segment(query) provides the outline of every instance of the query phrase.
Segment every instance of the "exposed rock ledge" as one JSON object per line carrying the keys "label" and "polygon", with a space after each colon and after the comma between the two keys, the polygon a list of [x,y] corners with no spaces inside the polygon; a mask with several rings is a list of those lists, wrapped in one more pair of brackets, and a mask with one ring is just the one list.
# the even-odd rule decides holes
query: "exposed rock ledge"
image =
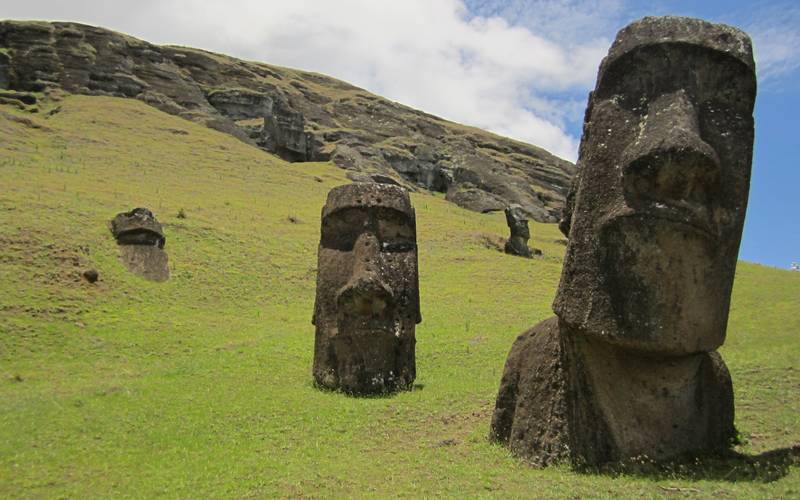
{"label": "exposed rock ledge", "polygon": [[0,89],[39,93],[53,87],[72,93],[136,98],[162,110],[224,131],[291,161],[332,161],[358,179],[371,172],[394,178],[398,183],[446,193],[446,198],[463,207],[478,211],[502,210],[507,204],[518,203],[535,221],[556,222],[575,166],[537,147],[447,121],[379,97],[351,85],[322,75],[256,63],[190,48],[155,45],[105,29],[73,23],[0,21]]}

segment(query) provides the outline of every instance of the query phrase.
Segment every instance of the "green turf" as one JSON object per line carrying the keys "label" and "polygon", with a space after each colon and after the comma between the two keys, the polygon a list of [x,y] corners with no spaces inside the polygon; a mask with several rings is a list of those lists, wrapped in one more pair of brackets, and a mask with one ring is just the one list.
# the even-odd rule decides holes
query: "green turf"
{"label": "green turf", "polygon": [[[417,211],[423,322],[417,328],[417,388],[393,397],[360,399],[313,389],[310,372],[313,340],[312,312],[320,210],[329,188],[347,182],[342,171],[328,164],[288,164],[223,134],[159,112],[137,101],[94,97],[66,97],[57,114],[32,114],[0,105],[0,497],[127,497],[398,496],[655,496],[677,494],[782,497],[800,494],[800,470],[768,455],[754,465],[745,460],[678,468],[658,475],[576,474],[565,468],[532,469],[485,439],[504,359],[516,334],[548,316],[564,252],[556,226],[532,223],[533,246],[544,250],[544,258],[529,260],[504,255],[485,243],[507,233],[502,214],[479,215],[423,193],[411,196]],[[722,350],[735,382],[738,427],[746,443],[739,450],[753,456],[800,442],[800,274],[740,262],[737,274],[727,343]],[[165,226],[172,278],[158,285],[130,275],[117,260],[117,249],[106,224],[115,213],[138,206],[150,207]],[[97,268],[101,280],[92,286],[80,278],[81,270]]]}

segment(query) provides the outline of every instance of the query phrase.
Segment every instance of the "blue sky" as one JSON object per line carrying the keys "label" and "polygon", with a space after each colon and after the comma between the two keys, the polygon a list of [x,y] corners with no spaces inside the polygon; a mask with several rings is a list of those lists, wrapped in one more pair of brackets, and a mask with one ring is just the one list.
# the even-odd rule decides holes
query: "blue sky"
{"label": "blue sky", "polygon": [[[473,15],[490,16],[499,15],[513,25],[523,25],[535,30],[541,18],[535,12],[556,5],[564,9],[563,15],[575,14],[581,20],[586,40],[595,37],[612,39],[615,31],[630,22],[646,15],[684,15],[729,24],[745,29],[754,40],[758,65],[759,87],[755,111],[756,137],[749,204],[739,258],[786,269],[792,262],[800,262],[800,171],[797,153],[800,142],[795,127],[800,115],[800,3],[781,1],[750,2],[746,1],[641,1],[635,2],[613,1],[577,2],[497,1],[467,0],[466,4]],[[581,118],[566,121],[566,129],[569,134],[579,137],[581,130]],[[572,33],[567,33],[573,43],[582,37]],[[553,29],[560,29],[557,21]],[[593,20],[584,17],[593,14]]]}
{"label": "blue sky", "polygon": [[800,260],[800,177],[794,154],[798,142],[793,126],[800,112],[800,4],[795,0],[756,1],[510,0],[312,0],[232,0],[226,3],[201,0],[139,0],[134,10],[128,2],[110,2],[103,0],[30,0],[0,3],[0,18],[70,20],[108,27],[155,43],[194,46],[249,59],[329,74],[416,108],[541,146],[565,158],[575,161],[588,91],[594,86],[597,67],[618,29],[645,15],[687,15],[741,27],[754,39],[759,77],[759,92],[756,105],[756,138],[750,199],[740,258],[782,268]]}

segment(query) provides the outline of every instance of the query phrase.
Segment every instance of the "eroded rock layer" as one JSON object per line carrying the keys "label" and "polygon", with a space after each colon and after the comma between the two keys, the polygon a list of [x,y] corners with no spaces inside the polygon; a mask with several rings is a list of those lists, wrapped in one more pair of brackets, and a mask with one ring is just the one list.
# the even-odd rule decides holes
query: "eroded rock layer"
{"label": "eroded rock layer", "polygon": [[57,87],[71,93],[136,98],[169,113],[200,122],[276,154],[289,161],[332,161],[356,177],[371,173],[388,176],[408,188],[418,187],[445,193],[448,200],[475,211],[494,211],[516,202],[535,220],[552,222],[558,219],[571,176],[575,173],[575,166],[536,147],[450,122],[379,97],[355,86],[318,74],[250,62],[190,48],[155,45],[105,29],[73,23],[1,21],[0,26],[0,88],[26,92],[44,92]]}

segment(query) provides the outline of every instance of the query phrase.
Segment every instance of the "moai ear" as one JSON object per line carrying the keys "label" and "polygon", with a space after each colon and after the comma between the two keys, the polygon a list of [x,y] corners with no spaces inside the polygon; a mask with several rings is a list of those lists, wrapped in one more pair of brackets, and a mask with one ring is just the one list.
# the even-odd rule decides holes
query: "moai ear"
{"label": "moai ear", "polygon": [[565,203],[562,209],[561,219],[559,221],[559,228],[563,235],[568,238],[570,229],[574,205],[575,192],[577,191],[581,172],[580,168],[573,178],[571,185],[565,200]]}
{"label": "moai ear", "polygon": [[588,102],[584,117],[583,130],[583,139],[581,142],[581,149],[579,152],[578,169],[570,184],[569,190],[567,194],[559,223],[559,228],[563,235],[568,239],[574,206],[574,202],[575,194],[579,187],[582,171],[580,159],[583,155],[583,147],[588,141],[588,124],[590,120],[593,106],[593,101],[594,91],[590,91],[588,95]]}

